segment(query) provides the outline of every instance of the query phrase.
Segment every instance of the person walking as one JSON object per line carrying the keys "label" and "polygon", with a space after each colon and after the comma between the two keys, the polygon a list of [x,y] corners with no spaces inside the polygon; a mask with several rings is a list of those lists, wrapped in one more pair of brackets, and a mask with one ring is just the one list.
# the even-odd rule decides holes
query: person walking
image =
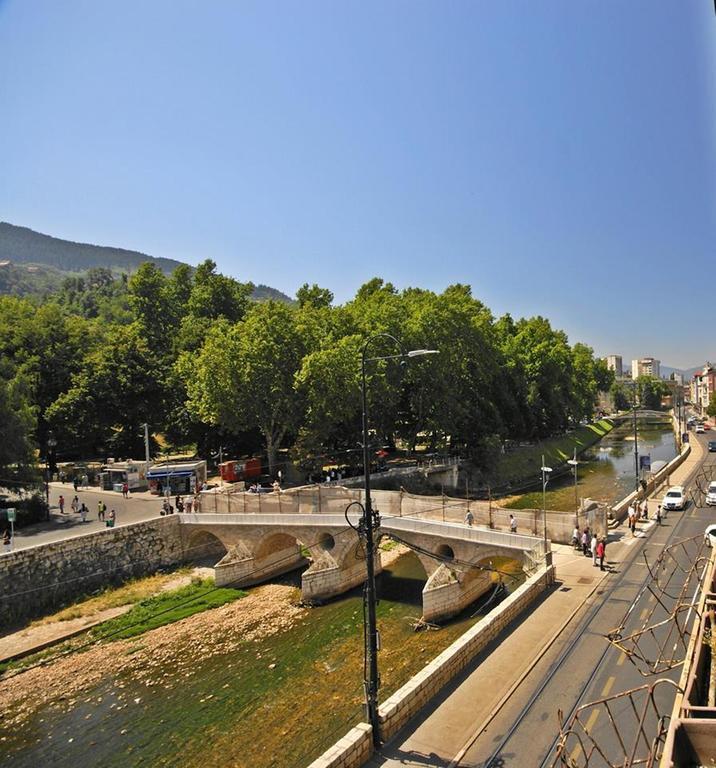
{"label": "person walking", "polygon": [[468,527],[472,527],[474,520],[474,516],[471,510],[469,509],[468,509],[465,515],[465,522]]}
{"label": "person walking", "polygon": [[600,571],[604,571],[604,563],[605,553],[606,547],[604,538],[601,538],[598,543],[596,549],[596,555],[599,561]]}
{"label": "person walking", "polygon": [[79,483],[78,484],[78,479],[76,475],[74,476],[73,477],[73,486],[75,493],[77,492]]}
{"label": "person walking", "polygon": [[589,552],[590,540],[589,529],[590,528],[586,527],[583,532],[581,538],[582,551],[584,556],[588,556]]}
{"label": "person walking", "polygon": [[3,540],[2,540],[4,552],[7,553],[11,552],[12,548],[12,538],[9,530],[6,529],[3,534]]}
{"label": "person walking", "polygon": [[111,509],[109,513],[108,517],[106,521],[106,527],[111,528],[115,527],[116,515],[115,510]]}
{"label": "person walking", "polygon": [[128,483],[124,482],[122,486],[122,494],[124,499],[128,499]]}
{"label": "person walking", "polygon": [[73,513],[77,513],[79,510],[79,500],[77,496],[75,495],[71,503],[71,508]]}
{"label": "person walking", "polygon": [[105,515],[106,507],[103,501],[99,499],[98,506],[98,521],[105,521]]}
{"label": "person walking", "polygon": [[511,533],[517,533],[517,522],[514,516],[515,515],[510,514],[510,520],[509,524]]}
{"label": "person walking", "polygon": [[191,496],[189,496],[186,501],[185,508],[187,514],[191,514],[192,510],[192,508],[193,500]]}
{"label": "person walking", "polygon": [[593,564],[596,568],[597,562],[597,553],[598,539],[595,531],[592,536],[590,546],[590,551],[592,556]]}
{"label": "person walking", "polygon": [[572,540],[572,544],[575,550],[580,550],[580,534],[578,526],[573,529]]}
{"label": "person walking", "polygon": [[657,507],[655,519],[656,519],[657,525],[661,526],[662,518],[662,505],[658,503]]}
{"label": "person walking", "polygon": [[84,502],[83,502],[80,507],[79,511],[81,518],[81,522],[84,523],[87,521],[88,508],[86,506]]}
{"label": "person walking", "polygon": [[645,499],[642,508],[642,519],[647,520],[648,520],[648,501],[649,500]]}
{"label": "person walking", "polygon": [[60,495],[59,498],[58,502],[61,515],[62,514],[64,514],[64,509],[65,501],[63,495]]}

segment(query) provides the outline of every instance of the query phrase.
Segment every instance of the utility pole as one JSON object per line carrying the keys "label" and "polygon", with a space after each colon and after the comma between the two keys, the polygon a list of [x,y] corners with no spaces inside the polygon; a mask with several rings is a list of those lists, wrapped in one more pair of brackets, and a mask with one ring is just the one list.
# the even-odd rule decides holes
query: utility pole
{"label": "utility pole", "polygon": [[574,485],[575,507],[575,527],[579,529],[579,523],[578,519],[579,511],[578,488],[578,482],[577,469],[578,465],[577,454],[577,450],[575,445],[573,459],[567,461],[568,464],[572,465],[574,476]]}
{"label": "utility pole", "polygon": [[150,456],[149,435],[148,424],[144,422],[143,427],[144,432],[145,454],[145,460],[148,466],[151,463]]}
{"label": "utility pole", "polygon": [[639,467],[638,438],[637,415],[637,391],[635,387],[634,394],[633,423],[634,441],[635,478],[635,490],[638,494],[640,490],[639,474],[640,476]]}

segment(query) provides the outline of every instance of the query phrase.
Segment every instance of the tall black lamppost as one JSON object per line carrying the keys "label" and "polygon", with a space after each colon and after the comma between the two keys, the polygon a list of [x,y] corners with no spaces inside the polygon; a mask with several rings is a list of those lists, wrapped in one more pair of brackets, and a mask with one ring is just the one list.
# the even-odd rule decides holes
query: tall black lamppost
{"label": "tall black lamppost", "polygon": [[640,475],[639,464],[638,441],[637,411],[638,409],[638,386],[635,381],[633,392],[634,396],[633,403],[633,424],[635,475],[635,490],[638,495],[640,489]]}
{"label": "tall black lamppost", "polygon": [[50,495],[49,484],[50,478],[51,456],[57,444],[57,441],[54,437],[52,431],[49,431],[47,436],[46,445],[46,456],[45,479],[45,486],[47,510],[46,518],[49,522],[50,516]]}
{"label": "tall black lamppost", "polygon": [[[364,344],[361,357],[362,428],[363,438],[364,498],[363,516],[358,528],[359,535],[365,540],[366,567],[367,571],[364,593],[365,649],[365,659],[364,670],[367,676],[364,682],[367,716],[369,722],[372,727],[372,736],[375,747],[380,747],[380,738],[378,714],[378,696],[379,680],[377,655],[379,646],[376,616],[375,565],[375,535],[381,525],[378,511],[373,512],[370,491],[370,468],[366,363],[392,359],[402,359],[437,353],[437,350],[422,349],[405,352],[400,342],[389,333],[378,333],[369,337]],[[381,338],[390,339],[400,350],[398,354],[368,358],[367,353],[372,342]]]}

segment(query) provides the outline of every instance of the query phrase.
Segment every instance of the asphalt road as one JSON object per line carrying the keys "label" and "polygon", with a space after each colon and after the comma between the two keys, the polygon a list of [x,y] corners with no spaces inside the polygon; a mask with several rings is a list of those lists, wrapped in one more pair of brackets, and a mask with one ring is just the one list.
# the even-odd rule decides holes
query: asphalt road
{"label": "asphalt road", "polygon": [[[665,547],[694,536],[702,536],[706,525],[716,518],[714,510],[691,503],[683,512],[670,512],[662,527],[652,525],[646,537],[628,540],[631,551],[623,557],[617,573],[609,578],[595,594],[571,629],[535,666],[522,686],[462,757],[458,766],[476,768],[539,767],[552,765],[559,731],[558,710],[567,719],[576,708],[664,679],[679,681],[681,666],[644,677],[648,664],[634,662],[604,637],[613,629],[623,625],[622,637],[667,618],[688,575],[677,569],[669,585],[669,596],[662,597],[663,605],[647,589],[635,604],[635,599],[650,579],[644,555],[651,564]],[[628,697],[624,697],[612,704],[613,722],[602,704],[580,714],[594,740],[605,750],[609,763],[595,757],[587,763],[578,747],[571,752],[576,765],[602,766],[622,763],[615,759],[630,747],[638,720]],[[660,683],[654,695],[655,709],[668,716],[674,699],[674,688]],[[654,641],[643,640],[649,660],[658,660],[657,641],[662,643],[673,625],[666,624],[656,632]],[[706,453],[701,467],[716,478],[716,453]],[[687,489],[695,487],[698,472],[689,479]],[[690,436],[705,443],[709,435]],[[667,646],[678,639],[672,633]],[[694,542],[684,552],[698,548]],[[679,658],[679,648],[670,657]]]}
{"label": "asphalt road", "polygon": [[[77,495],[80,503],[84,502],[89,510],[86,523],[82,523],[79,514],[72,513],[70,505],[75,493],[71,484],[51,483],[50,488],[51,520],[15,530],[14,550],[56,541],[105,529],[105,523],[98,521],[98,503],[101,498],[107,506],[107,512],[114,508],[116,516],[115,526],[127,525],[159,516],[162,500],[147,493],[131,494],[128,499],[123,499],[121,493],[91,489],[79,489]],[[60,514],[58,503],[61,494],[65,498],[65,514]]]}

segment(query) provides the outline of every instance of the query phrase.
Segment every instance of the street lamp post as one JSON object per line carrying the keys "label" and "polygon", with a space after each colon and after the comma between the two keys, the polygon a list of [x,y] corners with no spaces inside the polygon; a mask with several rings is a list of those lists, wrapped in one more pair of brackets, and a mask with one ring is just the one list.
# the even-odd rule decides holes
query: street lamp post
{"label": "street lamp post", "polygon": [[635,478],[635,491],[638,495],[640,489],[639,474],[640,476],[639,467],[638,438],[637,413],[637,408],[638,404],[637,397],[637,391],[635,386],[634,391],[633,420],[634,444]]}
{"label": "street lamp post", "polygon": [[46,457],[45,480],[46,503],[47,507],[46,518],[49,522],[50,516],[50,492],[49,488],[50,474],[50,462],[51,454],[54,450],[57,444],[57,441],[54,437],[53,432],[49,430],[46,442]]}
{"label": "street lamp post", "polygon": [[567,463],[573,467],[574,479],[575,510],[575,527],[579,529],[578,513],[579,515],[578,486],[577,468],[579,463],[577,459],[577,451],[575,446],[573,459],[568,460]]}
{"label": "street lamp post", "polygon": [[[366,623],[365,634],[365,661],[364,668],[367,673],[364,683],[367,717],[372,729],[373,742],[376,747],[380,747],[380,738],[378,712],[378,690],[379,686],[378,659],[379,640],[376,617],[375,559],[375,535],[381,525],[378,511],[373,512],[370,491],[370,468],[366,363],[391,359],[408,358],[437,353],[437,350],[429,350],[423,349],[404,352],[401,343],[389,333],[378,333],[368,338],[363,346],[361,358],[362,429],[363,437],[364,501],[363,515],[359,528],[359,534],[365,538],[366,570],[366,580],[364,592],[364,619]],[[378,338],[388,338],[401,350],[399,354],[371,358],[367,358],[367,352],[371,343]]]}
{"label": "street lamp post", "polygon": [[545,466],[544,455],[542,455],[542,464],[541,468],[542,478],[543,504],[543,526],[544,530],[545,558],[547,554],[547,529],[546,506],[546,488],[549,481],[550,475],[552,468]]}

